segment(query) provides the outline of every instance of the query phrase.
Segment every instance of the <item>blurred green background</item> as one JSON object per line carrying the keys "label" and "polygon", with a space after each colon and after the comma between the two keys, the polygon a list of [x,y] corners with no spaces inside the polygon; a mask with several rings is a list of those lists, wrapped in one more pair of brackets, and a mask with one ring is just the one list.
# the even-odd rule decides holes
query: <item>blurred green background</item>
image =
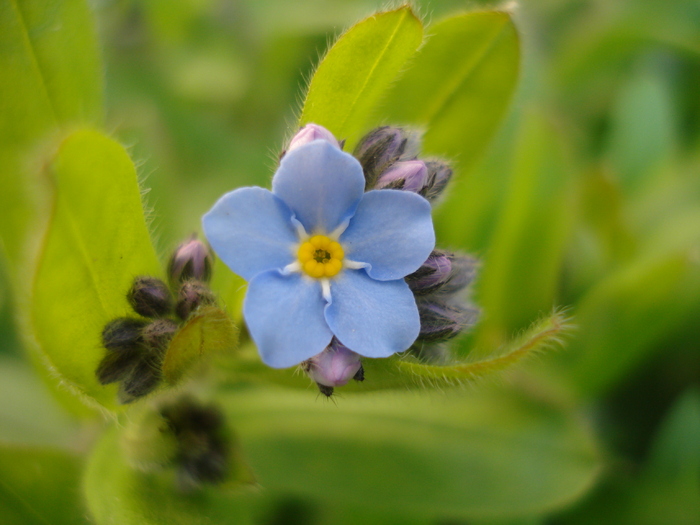
{"label": "blurred green background", "polygon": [[[527,413],[509,404],[535,402],[556,407],[581,425],[596,451],[596,474],[565,498],[513,513],[476,512],[468,519],[447,505],[413,515],[361,495],[322,498],[323,488],[293,491],[294,476],[280,484],[255,512],[257,523],[467,523],[538,524],[543,523],[700,524],[700,4],[695,0],[538,0],[509,4],[521,38],[522,63],[517,91],[502,126],[483,156],[456,159],[457,182],[437,213],[438,245],[470,252],[482,259],[482,270],[473,298],[485,311],[479,326],[456,346],[456,352],[488,352],[557,306],[568,306],[576,327],[559,352],[546,354],[497,382],[430,398],[433,405],[448,405],[461,397],[491,409],[496,427]],[[332,39],[354,22],[385,6],[385,2],[365,0],[96,0],[92,3],[104,65],[105,130],[127,147],[145,183],[159,253],[164,254],[199,226],[199,218],[222,193],[243,185],[268,185],[282,147],[294,130],[307,80]],[[46,523],[20,505],[38,492],[54,494],[57,486],[78,486],[78,469],[37,467],[38,478],[14,472],[11,461],[25,446],[60,444],[78,452],[89,450],[96,432],[95,425],[76,431],[77,423],[42,393],[35,377],[20,361],[23,355],[14,327],[7,272],[0,283],[0,390],[3,400],[0,440],[20,448],[0,454],[0,513],[5,508],[10,523]],[[426,0],[413,3],[427,23],[462,10],[498,6],[495,2]],[[44,502],[58,523],[78,523],[86,513],[61,502]],[[283,445],[260,436],[259,457],[283,455]],[[529,478],[517,481],[515,488],[549,483],[532,464]],[[363,412],[363,401],[340,398],[338,404]],[[319,402],[307,391],[290,410]],[[251,401],[263,407],[270,391],[265,390]],[[323,449],[321,456],[332,462],[333,452]],[[470,115],[462,116],[464,128],[470,127]],[[437,481],[425,478],[425,492]],[[259,468],[275,473],[262,459]],[[494,456],[493,461],[522,461]]]}

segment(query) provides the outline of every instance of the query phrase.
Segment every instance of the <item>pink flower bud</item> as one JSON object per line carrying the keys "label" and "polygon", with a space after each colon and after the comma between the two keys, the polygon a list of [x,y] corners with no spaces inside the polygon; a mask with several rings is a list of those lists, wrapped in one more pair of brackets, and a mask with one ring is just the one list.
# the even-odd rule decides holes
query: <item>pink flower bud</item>
{"label": "pink flower bud", "polygon": [[288,152],[301,146],[317,140],[324,140],[339,148],[341,148],[337,140],[330,131],[323,127],[316,124],[307,124],[293,136],[286,151]]}
{"label": "pink flower bud", "polygon": [[427,182],[429,177],[428,170],[425,163],[419,160],[410,160],[408,161],[400,161],[393,164],[388,170],[381,174],[375,187],[377,189],[396,189],[418,193],[423,189]]}
{"label": "pink flower bud", "polygon": [[328,387],[335,387],[344,385],[357,374],[361,367],[360,356],[343,345],[334,338],[331,344],[324,350],[307,361],[305,367],[310,378],[320,385]]}
{"label": "pink flower bud", "polygon": [[168,269],[168,273],[170,280],[173,285],[190,280],[195,280],[206,282],[210,281],[213,264],[213,255],[209,247],[203,242],[198,240],[195,233],[188,241],[181,244],[174,252],[170,259]]}

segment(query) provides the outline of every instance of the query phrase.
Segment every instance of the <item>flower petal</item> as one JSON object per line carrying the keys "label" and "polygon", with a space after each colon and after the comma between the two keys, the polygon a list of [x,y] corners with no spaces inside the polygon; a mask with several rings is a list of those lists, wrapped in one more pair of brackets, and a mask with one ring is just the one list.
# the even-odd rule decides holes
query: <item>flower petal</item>
{"label": "flower petal", "polygon": [[330,328],[338,339],[346,346],[362,356],[374,358],[382,358],[407,349],[418,337],[420,329],[420,320],[414,297],[404,280],[378,281],[369,277],[364,270],[346,270],[331,282],[331,301],[326,308],[325,317]]}
{"label": "flower petal", "polygon": [[370,264],[367,272],[371,278],[383,281],[399,279],[417,270],[427,259],[435,245],[435,236],[431,216],[431,207],[427,200],[417,194],[396,190],[376,190],[365,193],[348,227],[340,237],[340,241],[346,252],[346,257],[354,261]]}
{"label": "flower petal", "polygon": [[203,218],[203,229],[208,240],[215,252],[231,270],[249,281],[258,273],[272,269],[280,269],[295,260],[294,247],[298,241],[297,233],[291,221],[292,213],[286,205],[269,191],[262,188],[250,187],[238,189],[223,196]]}
{"label": "flower petal", "polygon": [[324,140],[318,140],[299,147],[289,152],[282,160],[272,182],[273,193],[283,200],[291,209],[308,233],[330,233],[353,215],[359,201],[363,194],[365,181],[361,165],[354,157],[346,153]]}
{"label": "flower petal", "polygon": [[244,302],[244,315],[251,335],[257,346],[263,362],[274,368],[286,368],[297,364],[321,352],[331,342],[332,334],[324,318],[324,308],[327,302],[322,298],[320,283],[299,274],[283,275],[276,269],[256,275],[250,283]]}

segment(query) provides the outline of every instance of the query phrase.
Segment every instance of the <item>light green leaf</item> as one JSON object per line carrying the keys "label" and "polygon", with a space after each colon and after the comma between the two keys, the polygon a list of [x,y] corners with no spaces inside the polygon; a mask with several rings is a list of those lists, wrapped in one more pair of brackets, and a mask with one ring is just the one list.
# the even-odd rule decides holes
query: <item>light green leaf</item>
{"label": "light green leaf", "polygon": [[591,486],[599,470],[598,453],[587,431],[576,417],[503,392],[485,390],[458,396],[403,392],[385,392],[364,396],[340,397],[336,403],[313,401],[308,393],[289,390],[244,389],[222,394],[221,399],[241,439],[251,466],[262,486],[271,490],[288,491],[320,500],[421,516],[477,518],[516,516],[559,507],[577,498]]}
{"label": "light green leaf", "polygon": [[28,169],[30,159],[47,135],[59,127],[64,128],[80,123],[98,124],[102,115],[102,81],[96,37],[92,22],[92,17],[84,0],[0,0],[0,7],[0,107],[0,208],[3,212],[3,218],[0,222],[0,236],[11,263],[10,270],[23,274],[28,265],[23,261],[26,237],[37,224],[36,214],[41,212],[41,203],[36,201],[37,180]]}
{"label": "light green leaf", "polygon": [[114,318],[131,314],[125,296],[135,275],[160,276],[161,270],[152,245],[143,212],[136,172],[125,150],[117,143],[95,131],[85,130],[76,132],[62,142],[55,155],[48,163],[45,175],[54,187],[51,222],[42,246],[39,264],[33,285],[30,325],[25,327],[35,339],[37,347],[49,367],[60,379],[62,383],[88,403],[115,409],[115,388],[101,386],[95,376],[95,371],[105,352],[101,345],[100,335],[105,324]]}
{"label": "light green leaf", "polygon": [[233,523],[244,525],[252,522],[250,507],[257,496],[255,488],[208,487],[188,494],[177,489],[174,469],[170,468],[160,471],[147,473],[132,467],[124,456],[117,429],[113,427],[102,438],[90,457],[83,479],[83,492],[94,521],[98,525],[116,524],[123,525],[221,525]]}
{"label": "light green leaf", "polygon": [[348,149],[352,148],[363,132],[378,103],[407,61],[415,52],[422,40],[422,25],[408,5],[395,10],[374,15],[360,22],[343,34],[328,52],[320,64],[310,83],[299,124],[315,123],[326,127],[340,139],[347,139]]}
{"label": "light green leaf", "polygon": [[205,306],[200,308],[188,319],[186,324],[180,329],[170,343],[164,358],[162,371],[164,378],[168,384],[175,385],[200,361],[214,355],[230,354],[237,344],[238,338],[238,331],[226,312],[214,306]]}
{"label": "light green leaf", "polygon": [[484,258],[482,274],[479,281],[478,302],[488,314],[478,328],[477,341],[485,349],[500,345],[514,331],[523,328],[542,311],[547,311],[558,302],[557,289],[563,257],[575,211],[571,167],[567,164],[563,145],[559,139],[557,130],[536,112],[530,112],[522,123],[518,138],[505,201],[488,253]]}
{"label": "light green leaf", "polygon": [[[424,364],[409,356],[402,356],[383,359],[363,359],[363,366],[366,380],[360,383],[352,381],[347,385],[338,389],[337,393],[362,392],[391,389],[412,389],[441,388],[458,385],[500,372],[518,363],[523,359],[558,344],[570,328],[569,318],[562,312],[554,312],[551,316],[545,317],[490,355],[483,358],[442,366]],[[305,374],[298,371],[274,369],[263,364],[251,344],[241,350],[236,359],[224,364],[228,369],[230,381],[234,384],[238,382],[271,383],[303,389],[315,388]]]}
{"label": "light green leaf", "polygon": [[243,302],[247,287],[246,281],[241,277],[233,273],[219,258],[215,258],[212,279],[210,286],[211,290],[216,293],[218,299],[236,323],[242,323],[242,318]]}
{"label": "light green leaf", "polygon": [[481,156],[502,119],[514,90],[518,75],[520,57],[518,36],[509,13],[488,11],[470,13],[446,19],[429,27],[430,37],[417,54],[411,66],[387,94],[381,113],[387,123],[425,126],[423,152],[431,154],[446,155],[457,159],[463,171]]}
{"label": "light green leaf", "polygon": [[48,446],[66,448],[73,444],[78,426],[62,411],[56,400],[52,398],[47,388],[32,372],[30,367],[10,358],[2,358],[0,362],[0,399],[13,401],[0,403],[0,442],[17,444],[24,446]]}
{"label": "light green leaf", "polygon": [[64,452],[49,449],[27,448],[2,445],[0,449],[0,523],[16,525],[72,525],[87,524],[83,504],[79,497],[79,485],[81,464],[78,458]]}

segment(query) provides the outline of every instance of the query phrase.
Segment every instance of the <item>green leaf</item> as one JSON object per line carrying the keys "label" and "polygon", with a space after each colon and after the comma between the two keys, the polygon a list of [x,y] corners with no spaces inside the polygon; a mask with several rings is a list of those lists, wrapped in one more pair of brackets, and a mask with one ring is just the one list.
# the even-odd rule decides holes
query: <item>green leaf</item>
{"label": "green leaf", "polygon": [[470,13],[446,19],[429,27],[430,37],[417,54],[411,66],[392,88],[385,98],[385,105],[381,113],[385,121],[394,124],[408,124],[426,127],[423,151],[430,154],[447,155],[457,159],[461,168],[465,171],[482,154],[497,128],[507,108],[517,81],[520,57],[518,36],[509,13],[488,11]]}
{"label": "green leaf", "polygon": [[3,211],[3,217],[0,221],[0,236],[11,263],[10,270],[23,274],[27,269],[24,250],[27,235],[37,225],[37,216],[42,210],[35,197],[37,179],[27,169],[30,158],[45,136],[59,127],[65,128],[80,123],[98,124],[102,115],[102,82],[97,43],[91,14],[84,0],[0,0],[0,7],[0,102],[0,207]]}
{"label": "green leaf", "polygon": [[421,516],[477,518],[516,516],[559,507],[578,498],[596,479],[600,466],[596,448],[584,426],[573,416],[500,391],[486,389],[457,396],[416,394],[408,392],[385,392],[364,396],[341,397],[334,403],[314,401],[308,392],[278,389],[244,389],[222,394],[221,400],[241,438],[249,462],[261,484],[271,490],[287,491],[320,500]]}
{"label": "green leaf", "polygon": [[77,457],[65,453],[49,449],[25,448],[2,445],[0,449],[0,522],[5,524],[22,525],[70,525],[87,524],[82,502],[78,493],[81,465]]}
{"label": "green leaf", "polygon": [[700,394],[696,388],[690,388],[674,404],[663,422],[652,444],[648,464],[636,478],[622,477],[618,472],[581,506],[560,522],[572,525],[594,523],[604,525],[655,525],[661,523],[670,523],[681,525],[696,525],[700,514],[700,456],[698,445],[700,438]]}
{"label": "green leaf", "polygon": [[72,445],[77,431],[77,425],[61,409],[56,400],[51,397],[47,388],[32,372],[31,368],[14,359],[4,358],[0,360],[0,399],[13,401],[0,403],[0,443],[14,443],[24,446],[48,446],[66,448]]}
{"label": "green leaf", "polygon": [[234,273],[217,257],[214,263],[212,278],[210,285],[211,290],[216,293],[218,299],[236,323],[242,323],[243,302],[247,288],[246,280]]}
{"label": "green leaf", "polygon": [[[527,114],[521,125],[501,215],[483,263],[484,269],[479,282],[478,302],[488,314],[478,328],[477,339],[480,346],[490,348],[500,345],[513,331],[521,329],[541,312],[549,310],[558,300],[557,294],[562,262],[575,212],[571,169],[566,161],[563,145],[559,139],[557,130],[535,111]],[[458,204],[458,194],[452,202]]]}
{"label": "green leaf", "polygon": [[[401,388],[401,389],[422,390],[429,388],[441,388],[458,385],[492,375],[514,366],[523,359],[558,344],[570,328],[569,318],[562,312],[554,312],[551,316],[545,317],[487,357],[441,366],[423,364],[409,356],[396,356],[384,359],[363,359],[363,366],[366,380],[360,383],[352,381],[347,385],[338,389],[338,393],[361,392]],[[251,344],[239,351],[236,359],[221,365],[227,367],[231,383],[245,382],[256,383],[271,383],[308,390],[312,383],[304,374],[297,371],[274,369],[263,364]]]}
{"label": "green leaf", "polygon": [[105,352],[101,345],[100,335],[104,325],[115,317],[132,315],[125,297],[134,277],[140,275],[160,275],[162,271],[152,246],[143,212],[135,168],[125,151],[119,144],[95,131],[86,130],[75,132],[62,142],[55,155],[48,164],[45,175],[54,187],[51,221],[42,245],[38,269],[34,279],[29,330],[45,362],[67,387],[87,402],[115,409],[115,387],[101,386],[95,376],[95,371]]}
{"label": "green leaf", "polygon": [[341,36],[329,51],[320,64],[310,83],[299,124],[315,123],[326,127],[340,139],[346,139],[350,150],[363,132],[377,105],[406,62],[422,42],[422,25],[408,5],[395,10],[374,15],[358,23]]}
{"label": "green leaf", "polygon": [[96,524],[143,525],[210,525],[235,523],[243,525],[252,522],[250,507],[257,496],[255,488],[236,488],[213,486],[187,493],[177,490],[174,468],[149,473],[133,468],[123,454],[123,449],[117,427],[112,427],[102,438],[91,455],[83,479],[83,490],[88,507]]}
{"label": "green leaf", "polygon": [[561,372],[570,376],[579,392],[587,396],[600,396],[610,389],[648,356],[655,344],[696,314],[700,301],[700,273],[694,260],[691,250],[677,250],[652,257],[642,257],[612,273],[589,291],[580,302],[576,312],[578,329],[577,336],[572,342],[568,352],[561,357],[564,364]]}
{"label": "green leaf", "polygon": [[200,308],[189,318],[187,322],[177,333],[170,343],[163,361],[163,377],[169,385],[176,385],[199,361],[217,354],[230,354],[237,344],[238,338],[238,331],[226,312],[214,306],[206,306]]}
{"label": "green leaf", "polygon": [[675,144],[675,127],[672,95],[661,74],[645,73],[632,78],[621,90],[612,118],[612,128],[608,146],[610,159],[623,186],[628,191],[635,191],[656,170],[672,156]]}

